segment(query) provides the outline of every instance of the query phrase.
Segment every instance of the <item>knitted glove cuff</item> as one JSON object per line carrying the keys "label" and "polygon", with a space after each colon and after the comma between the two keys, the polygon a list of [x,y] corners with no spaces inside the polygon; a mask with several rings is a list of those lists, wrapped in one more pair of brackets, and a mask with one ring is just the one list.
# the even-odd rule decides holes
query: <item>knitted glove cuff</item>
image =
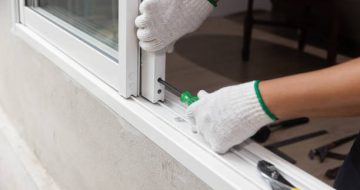
{"label": "knitted glove cuff", "polygon": [[215,0],[207,0],[215,7],[217,7],[217,1]]}
{"label": "knitted glove cuff", "polygon": [[278,119],[270,110],[266,105],[262,97],[261,93],[259,89],[259,85],[260,81],[259,80],[255,80],[257,81],[254,81],[254,86],[255,92],[257,96],[259,102],[262,108],[267,115],[274,121],[278,120]]}
{"label": "knitted glove cuff", "polygon": [[[239,115],[248,122],[248,126],[252,126],[256,128],[255,131],[259,127],[263,126],[277,120],[276,116],[268,109],[263,100],[258,87],[259,85],[259,81],[253,81],[237,86],[235,90],[231,90],[230,97],[231,101],[234,105],[231,107],[237,107],[242,106],[239,111],[240,111]],[[246,110],[246,112],[243,111]]]}

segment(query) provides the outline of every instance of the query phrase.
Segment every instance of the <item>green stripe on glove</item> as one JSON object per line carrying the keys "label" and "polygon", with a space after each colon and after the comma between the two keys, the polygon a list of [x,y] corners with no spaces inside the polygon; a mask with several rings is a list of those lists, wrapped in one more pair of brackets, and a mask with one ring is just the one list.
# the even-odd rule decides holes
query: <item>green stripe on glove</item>
{"label": "green stripe on glove", "polygon": [[217,1],[215,0],[207,0],[215,7],[217,7]]}

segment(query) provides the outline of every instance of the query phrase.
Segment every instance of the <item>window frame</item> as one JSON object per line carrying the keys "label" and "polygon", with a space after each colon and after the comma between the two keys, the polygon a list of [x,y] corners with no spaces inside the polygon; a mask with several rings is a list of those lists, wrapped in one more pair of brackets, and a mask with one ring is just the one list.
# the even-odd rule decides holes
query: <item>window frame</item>
{"label": "window frame", "polygon": [[138,13],[139,0],[128,1],[118,0],[119,17],[118,18],[119,25],[118,34],[119,41],[118,48],[118,56],[117,60],[100,51],[70,32],[65,30],[57,24],[27,6],[25,0],[19,0],[20,12],[19,10],[20,17],[19,22],[32,30],[73,59],[86,69],[118,92],[122,96],[127,98],[131,96],[135,96],[139,95],[140,61],[140,50],[138,46],[136,34],[136,29],[134,21]]}
{"label": "window frame", "polygon": [[[257,172],[256,167],[256,162],[259,158],[267,160],[273,163],[290,178],[295,185],[299,185],[303,189],[334,189],[314,177],[293,165],[273,154],[256,143],[250,140],[241,145],[241,149],[233,149],[228,153],[224,155],[218,155],[211,150],[200,136],[192,133],[190,129],[190,125],[185,121],[185,114],[184,105],[180,103],[177,97],[166,91],[166,98],[168,100],[163,103],[153,104],[141,97],[132,97],[125,99],[119,96],[119,92],[96,76],[70,56],[30,27],[21,23],[24,17],[22,10],[18,13],[14,10],[13,17],[21,17],[13,19],[14,23],[13,32],[33,48],[41,53],[62,70],[121,117],[182,164],[193,173],[211,187],[215,189],[268,189],[269,187]],[[165,96],[165,91],[163,94],[151,95],[163,87],[156,82],[158,77],[165,77],[165,58],[164,54],[142,53],[142,70],[141,75],[150,77],[148,83],[142,86],[142,90],[147,89],[150,94],[147,98],[152,102],[156,102],[160,100]],[[125,53],[137,45],[132,41],[128,41],[129,44],[124,44]],[[126,62],[128,65],[139,68],[139,64],[130,64],[133,62]],[[134,4],[122,2],[128,7],[134,8]],[[124,22],[129,23],[128,27],[131,27],[132,20],[127,20]],[[19,0],[19,4],[21,8],[25,0]],[[124,60],[132,60],[131,57],[124,56]],[[138,49],[136,57],[139,58],[140,51]],[[128,28],[129,32],[136,29]],[[132,10],[137,13],[137,8]],[[126,37],[130,34],[122,34]]]}

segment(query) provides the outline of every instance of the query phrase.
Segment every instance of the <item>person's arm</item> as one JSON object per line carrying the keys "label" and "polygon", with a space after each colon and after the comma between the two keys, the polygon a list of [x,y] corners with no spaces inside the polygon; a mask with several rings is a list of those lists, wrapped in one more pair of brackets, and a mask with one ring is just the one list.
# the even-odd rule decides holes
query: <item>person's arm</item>
{"label": "person's arm", "polygon": [[260,82],[260,91],[265,103],[272,112],[279,118],[284,119],[302,116],[315,117],[328,117],[351,116],[360,116],[360,59],[356,59],[345,63],[325,69],[317,71],[266,81]]}
{"label": "person's arm", "polygon": [[193,124],[193,131],[200,133],[208,143],[213,150],[220,153],[224,153],[233,146],[239,144],[253,135],[263,126],[272,122],[278,119],[284,119],[302,116],[317,117],[360,116],[360,58],[353,61],[322,70],[285,77],[261,82],[255,81],[233,86],[223,88],[213,93],[209,94],[201,90],[198,95],[200,100],[191,105],[187,110],[189,119]]}

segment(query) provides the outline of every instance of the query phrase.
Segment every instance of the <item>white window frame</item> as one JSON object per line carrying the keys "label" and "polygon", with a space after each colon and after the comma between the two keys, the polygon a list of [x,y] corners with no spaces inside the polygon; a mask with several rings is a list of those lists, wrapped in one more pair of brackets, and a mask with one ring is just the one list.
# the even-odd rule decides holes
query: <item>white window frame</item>
{"label": "white window frame", "polygon": [[[139,93],[139,60],[140,51],[137,42],[134,21],[138,13],[139,0],[128,1],[120,0],[118,1],[119,7],[119,40],[118,51],[110,49],[104,54],[97,49],[60,27],[57,23],[64,22],[59,19],[55,23],[46,18],[38,12],[35,11],[25,5],[25,0],[19,0],[20,10],[20,22],[41,36],[53,45],[62,51],[107,84],[119,92],[123,97],[137,96]],[[114,52],[119,54],[114,59]],[[113,56],[113,57],[106,55],[107,53]],[[75,27],[72,28],[76,31]]]}
{"label": "white window frame", "polygon": [[[141,76],[144,83],[141,88],[143,96],[152,102],[163,100],[166,92],[166,101],[153,104],[141,97],[133,97],[126,93],[134,91],[129,82],[120,81],[119,90],[105,83],[104,80],[90,72],[73,57],[61,50],[59,46],[35,29],[23,23],[28,18],[23,9],[24,0],[18,0],[20,4],[16,4],[17,0],[13,0],[13,7],[21,8],[19,12],[13,9],[14,23],[13,32],[33,48],[47,57],[52,62],[104,103],[116,113],[127,121],[134,127],[182,164],[189,170],[211,187],[217,189],[270,190],[270,186],[263,180],[256,168],[256,164],[259,159],[268,160],[278,167],[289,180],[303,190],[317,189],[328,190],[334,189],[314,177],[270,152],[250,139],[237,148],[233,148],[230,152],[224,155],[218,155],[211,150],[199,135],[193,134],[190,129],[190,125],[185,120],[185,108],[173,94],[164,91],[164,87],[156,82],[159,77],[165,79],[165,54],[142,53],[142,63]],[[126,44],[121,45],[122,59],[125,70],[121,70],[121,78],[127,80],[128,76],[134,69],[138,84],[139,68],[139,63],[133,64],[136,56],[137,62],[140,53],[137,46],[133,24],[137,10],[134,0],[121,0],[120,6],[124,6],[133,11],[131,16],[125,15],[121,22],[128,27],[121,38],[133,36],[126,40]],[[118,93],[127,95],[131,98],[126,99],[122,98]],[[129,50],[136,47],[136,55]],[[163,93],[158,93],[160,89]],[[124,91],[121,91],[122,86]]]}

